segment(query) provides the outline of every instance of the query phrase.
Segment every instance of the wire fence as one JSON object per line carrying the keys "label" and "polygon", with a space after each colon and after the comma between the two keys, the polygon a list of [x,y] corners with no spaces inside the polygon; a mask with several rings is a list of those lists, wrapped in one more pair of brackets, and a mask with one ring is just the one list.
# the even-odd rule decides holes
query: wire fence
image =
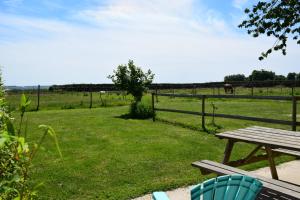
{"label": "wire fence", "polygon": [[[205,122],[205,117],[216,117],[232,119],[253,121],[260,122],[276,124],[289,125],[293,131],[296,131],[297,126],[300,126],[300,122],[297,119],[297,102],[300,101],[300,96],[260,96],[238,95],[202,95],[180,94],[154,93],[152,93],[152,108],[153,112],[163,112],[187,114],[192,115],[201,116],[201,121],[202,129],[206,131]],[[285,100],[289,105],[291,107],[290,118],[289,120],[285,119],[279,119],[275,117],[279,115],[278,113],[273,119],[269,116],[265,117],[259,117],[246,115],[236,114],[218,113],[212,112],[207,111],[206,101],[209,99],[216,99],[220,100],[233,99],[256,100],[260,101],[263,100],[268,100],[272,101],[272,108],[271,108],[266,105],[262,107],[261,111],[270,109],[275,108],[277,109],[278,103],[280,103]],[[176,104],[175,108],[169,108],[170,102],[166,105],[160,106],[156,106],[159,102],[158,97],[180,98],[189,99],[193,99],[199,102],[199,106],[193,108],[189,105],[188,107],[184,107],[180,104]],[[249,109],[250,102],[243,106],[245,106]],[[230,110],[234,110],[234,107],[230,107],[229,111]],[[154,113],[153,118],[154,122],[156,118]],[[188,110],[189,106],[193,110]],[[227,102],[230,104],[231,102]],[[255,108],[250,108],[251,109]]]}
{"label": "wire fence", "polygon": [[118,106],[122,106],[131,104],[132,99],[131,95],[127,95],[125,92],[111,91],[90,92],[60,91],[36,90],[26,90],[22,91],[8,91],[6,97],[10,110],[17,110],[19,106],[20,102],[20,98],[23,93],[32,101],[28,109],[30,111],[58,109],[64,109],[87,108],[105,107]]}
{"label": "wire fence", "polygon": [[[21,94],[25,94],[31,100],[31,104],[28,110],[30,111],[54,109],[64,109],[87,108],[122,106],[128,105],[132,102],[133,98],[124,91],[98,91],[86,89],[85,91],[67,90],[68,91],[60,90],[55,90],[41,89],[39,86],[29,90],[11,90],[7,91],[7,99],[10,110],[17,110],[19,106]],[[280,86],[273,87],[259,87],[255,88],[241,87],[234,87],[232,93],[233,94],[229,94],[221,87],[214,88],[198,87],[174,89],[153,89],[148,92],[152,92],[156,93],[183,94],[196,95],[240,95],[263,96],[293,96],[300,95],[300,87],[294,87],[292,88]]]}

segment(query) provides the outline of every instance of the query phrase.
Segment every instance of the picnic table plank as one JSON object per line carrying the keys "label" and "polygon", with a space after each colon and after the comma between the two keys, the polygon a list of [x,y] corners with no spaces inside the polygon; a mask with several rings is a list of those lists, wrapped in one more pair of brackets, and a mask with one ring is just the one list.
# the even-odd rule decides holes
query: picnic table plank
{"label": "picnic table plank", "polygon": [[285,154],[292,155],[298,157],[300,157],[300,152],[298,151],[289,150],[281,148],[275,148],[277,149],[272,149],[272,151]]}
{"label": "picnic table plank", "polygon": [[247,137],[251,138],[255,138],[260,139],[266,141],[272,141],[277,142],[279,141],[284,144],[297,145],[299,145],[300,143],[300,139],[296,139],[292,140],[291,138],[285,138],[285,136],[270,135],[270,134],[259,133],[249,132],[241,130],[236,130],[238,131],[228,132],[237,135],[247,136]]}
{"label": "picnic table plank", "polygon": [[280,129],[271,128],[265,127],[256,126],[252,126],[244,129],[248,130],[246,129],[251,130],[255,130],[268,132],[276,134],[285,135],[293,136],[298,137],[300,137],[300,132],[291,131]]}
{"label": "picnic table plank", "polygon": [[300,145],[295,146],[295,145],[286,144],[279,141],[273,142],[275,141],[269,141],[265,139],[261,139],[253,138],[242,135],[237,135],[231,132],[223,132],[225,133],[217,134],[216,136],[222,139],[231,139],[237,141],[242,141],[248,143],[252,143],[265,146],[265,145],[270,146],[273,148],[283,148],[291,150],[300,151]]}
{"label": "picnic table plank", "polygon": [[268,132],[256,130],[242,129],[237,129],[239,130],[235,130],[239,132],[244,132],[245,134],[252,133],[250,134],[255,134],[262,135],[270,137],[278,138],[288,141],[300,141],[300,137],[299,137],[288,135],[279,134]]}

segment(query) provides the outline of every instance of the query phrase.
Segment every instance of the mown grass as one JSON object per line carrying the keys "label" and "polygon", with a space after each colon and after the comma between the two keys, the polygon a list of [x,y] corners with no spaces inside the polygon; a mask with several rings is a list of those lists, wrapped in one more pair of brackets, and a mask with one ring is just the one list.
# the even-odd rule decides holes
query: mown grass
{"label": "mown grass", "polygon": [[[175,113],[157,112],[158,121],[153,123],[152,120],[139,120],[125,119],[120,117],[128,112],[128,105],[119,107],[112,107],[88,109],[58,110],[45,110],[27,113],[29,123],[27,128],[30,141],[36,141],[41,133],[36,126],[40,124],[49,124],[57,131],[64,159],[59,159],[53,143],[47,140],[44,152],[39,152],[31,175],[34,184],[45,182],[39,190],[41,199],[130,199],[153,191],[170,189],[198,183],[212,176],[202,176],[199,171],[190,166],[193,161],[204,159],[218,161],[222,160],[225,145],[225,141],[217,139],[214,135],[201,130],[201,117]],[[228,100],[212,99],[218,108],[217,112],[281,119],[290,119],[291,103],[283,102],[244,100]],[[246,121],[217,118],[216,122],[219,128],[209,125],[211,118],[207,118],[206,122],[209,128],[218,132],[256,125],[290,129],[288,126],[284,126]],[[201,105],[199,100],[195,99],[159,97],[159,101],[155,106],[200,111]],[[249,144],[239,143],[234,149],[232,159],[242,158],[255,146]],[[251,170],[267,165],[266,161],[242,167],[247,170]],[[277,163],[293,159],[286,156],[276,159]],[[144,102],[150,102],[150,96],[146,96]],[[207,101],[207,111],[211,111],[210,105]],[[18,122],[17,112],[13,112],[15,118]]]}

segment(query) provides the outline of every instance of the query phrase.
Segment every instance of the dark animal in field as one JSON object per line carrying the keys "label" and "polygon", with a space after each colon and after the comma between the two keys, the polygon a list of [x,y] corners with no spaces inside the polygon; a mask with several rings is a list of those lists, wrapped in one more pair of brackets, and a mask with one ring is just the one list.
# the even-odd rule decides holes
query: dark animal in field
{"label": "dark animal in field", "polygon": [[233,86],[230,84],[224,84],[224,90],[226,94],[233,94],[234,90],[233,91]]}

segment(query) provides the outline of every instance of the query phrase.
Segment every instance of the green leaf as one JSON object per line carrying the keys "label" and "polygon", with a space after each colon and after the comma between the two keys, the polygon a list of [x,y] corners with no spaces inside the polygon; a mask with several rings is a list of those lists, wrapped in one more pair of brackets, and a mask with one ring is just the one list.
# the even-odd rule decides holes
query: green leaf
{"label": "green leaf", "polygon": [[0,148],[2,148],[8,140],[7,138],[3,137],[1,137],[0,140]]}
{"label": "green leaf", "polygon": [[24,106],[26,103],[27,99],[24,93],[21,95],[21,97],[20,106]]}
{"label": "green leaf", "polygon": [[60,158],[62,158],[62,154],[60,148],[56,134],[53,128],[47,125],[39,125],[39,128],[44,129],[46,132],[48,134],[52,137],[56,146],[56,148],[60,156]]}

